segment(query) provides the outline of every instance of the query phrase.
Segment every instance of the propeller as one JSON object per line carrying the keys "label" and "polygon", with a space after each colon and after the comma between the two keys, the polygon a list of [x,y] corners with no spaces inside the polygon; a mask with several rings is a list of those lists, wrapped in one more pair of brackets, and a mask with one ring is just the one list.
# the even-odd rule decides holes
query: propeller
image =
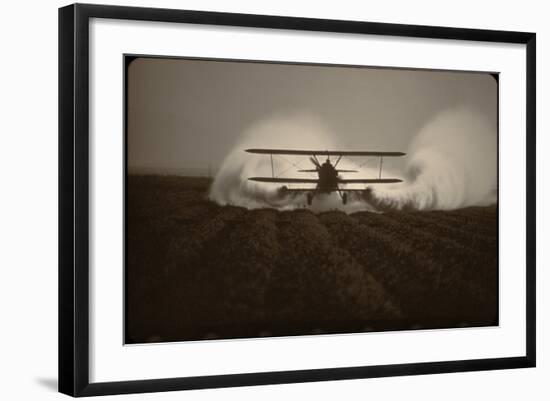
{"label": "propeller", "polygon": [[319,169],[321,167],[319,163],[314,157],[310,157],[310,161]]}

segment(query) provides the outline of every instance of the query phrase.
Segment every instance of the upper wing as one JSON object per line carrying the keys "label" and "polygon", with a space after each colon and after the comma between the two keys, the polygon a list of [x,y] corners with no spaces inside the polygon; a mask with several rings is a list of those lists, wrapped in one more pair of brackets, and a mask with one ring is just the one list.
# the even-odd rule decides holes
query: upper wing
{"label": "upper wing", "polygon": [[248,180],[260,182],[275,183],[309,183],[314,184],[319,183],[317,179],[292,178],[281,178],[261,177],[249,177]]}
{"label": "upper wing", "polygon": [[[342,169],[336,169],[336,172],[339,173],[343,172],[350,173],[356,173],[360,172],[358,170]],[[299,169],[301,170],[296,170],[299,172],[316,173],[320,170],[316,169]]]}
{"label": "upper wing", "polygon": [[369,151],[343,151],[321,150],[296,150],[288,149],[290,150],[280,149],[246,149],[245,151],[249,153],[278,155],[300,155],[341,156],[366,156],[389,157],[397,157],[406,155],[406,153],[400,152]]}
{"label": "upper wing", "polygon": [[339,185],[340,184],[367,184],[386,183],[398,183],[403,181],[400,179],[389,178],[387,179],[342,179],[338,180]]}
{"label": "upper wing", "polygon": [[[260,182],[273,183],[300,183],[317,184],[319,179],[293,178],[283,178],[261,177],[249,177],[248,180]],[[387,179],[339,179],[338,182],[340,184],[365,184],[388,183],[398,183],[403,181],[400,179],[389,178]]]}

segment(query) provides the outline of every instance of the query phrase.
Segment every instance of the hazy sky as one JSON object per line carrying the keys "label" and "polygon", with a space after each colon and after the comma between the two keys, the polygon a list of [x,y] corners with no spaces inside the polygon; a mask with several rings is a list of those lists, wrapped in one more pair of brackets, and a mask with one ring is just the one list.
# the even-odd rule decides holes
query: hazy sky
{"label": "hazy sky", "polygon": [[497,82],[490,74],[389,69],[337,67],[178,59],[138,58],[128,66],[128,163],[130,168],[182,168],[208,165],[219,166],[226,155],[238,141],[239,136],[251,126],[275,115],[282,118],[300,113],[316,116],[337,139],[343,149],[369,149],[406,151],[411,140],[421,127],[439,112],[453,107],[466,105],[479,111],[495,122],[497,113]]}

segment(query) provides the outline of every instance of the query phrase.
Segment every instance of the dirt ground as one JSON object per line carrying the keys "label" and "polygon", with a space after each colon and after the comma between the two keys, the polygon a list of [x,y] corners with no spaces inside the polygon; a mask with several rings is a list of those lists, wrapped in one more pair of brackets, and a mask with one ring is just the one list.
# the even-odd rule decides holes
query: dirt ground
{"label": "dirt ground", "polygon": [[126,343],[132,343],[271,336],[498,325],[498,269],[497,206],[468,208],[452,211],[393,212],[381,213],[360,212],[349,215],[339,211],[315,214],[305,209],[283,212],[272,209],[249,210],[238,207],[218,205],[206,199],[210,179],[162,176],[129,176],[127,181],[126,280]]}

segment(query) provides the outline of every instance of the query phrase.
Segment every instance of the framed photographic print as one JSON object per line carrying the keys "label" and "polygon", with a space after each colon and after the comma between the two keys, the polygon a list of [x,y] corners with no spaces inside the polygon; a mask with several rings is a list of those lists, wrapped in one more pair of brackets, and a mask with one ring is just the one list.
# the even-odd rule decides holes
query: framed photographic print
{"label": "framed photographic print", "polygon": [[535,367],[535,33],[531,33],[223,13],[77,4],[59,9],[59,390],[65,394],[83,396],[529,367]]}

